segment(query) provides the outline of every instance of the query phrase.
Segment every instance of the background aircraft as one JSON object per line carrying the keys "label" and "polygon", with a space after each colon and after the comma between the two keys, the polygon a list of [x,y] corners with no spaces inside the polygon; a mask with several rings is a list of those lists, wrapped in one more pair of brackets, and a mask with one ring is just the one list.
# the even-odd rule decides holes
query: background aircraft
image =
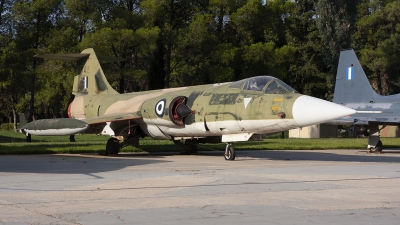
{"label": "background aircraft", "polygon": [[97,56],[92,49],[86,49],[80,54],[53,55],[47,54],[40,54],[35,57],[77,62],[74,81],[73,92],[75,98],[68,108],[69,118],[37,120],[27,124],[21,128],[22,133],[37,135],[72,135],[78,133],[86,133],[110,135],[106,148],[106,154],[117,154],[121,148],[127,145],[138,146],[140,137],[149,136],[155,139],[168,139],[173,141],[177,144],[183,145],[188,153],[196,151],[198,143],[215,142],[223,142],[227,143],[224,156],[226,160],[235,160],[235,153],[232,143],[239,141],[247,141],[255,134],[261,134],[277,132],[324,122],[355,113],[355,110],[330,102],[297,93],[295,90],[277,78],[266,76],[253,77],[230,83],[212,84],[188,87],[183,87],[134,93],[118,94],[109,84],[99,64],[99,60],[115,60],[115,58]]}
{"label": "background aircraft", "polygon": [[341,51],[340,55],[338,68],[337,72],[335,89],[333,102],[337,103],[356,110],[358,112],[363,112],[354,114],[347,118],[358,123],[362,122],[363,123],[367,122],[369,126],[369,130],[368,148],[370,152],[375,151],[381,152],[383,147],[379,134],[380,133],[379,124],[384,126],[393,124],[398,126],[400,123],[400,95],[398,94],[387,96],[383,96],[378,94],[373,90],[367,77],[354,51],[351,49]]}

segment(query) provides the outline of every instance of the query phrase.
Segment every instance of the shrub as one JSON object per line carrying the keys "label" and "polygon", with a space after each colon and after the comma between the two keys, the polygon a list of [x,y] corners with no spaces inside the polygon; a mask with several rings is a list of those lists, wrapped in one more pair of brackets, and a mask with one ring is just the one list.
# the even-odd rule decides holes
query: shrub
{"label": "shrub", "polygon": [[[0,130],[12,131],[14,128],[14,124],[12,123],[4,123],[0,125]],[[17,123],[17,128],[19,127],[19,123]]]}

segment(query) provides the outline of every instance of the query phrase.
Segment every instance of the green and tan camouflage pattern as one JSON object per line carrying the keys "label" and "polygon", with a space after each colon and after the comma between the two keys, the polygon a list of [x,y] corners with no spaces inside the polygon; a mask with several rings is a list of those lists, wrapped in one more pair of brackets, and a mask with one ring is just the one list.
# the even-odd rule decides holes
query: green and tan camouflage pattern
{"label": "green and tan camouflage pattern", "polygon": [[[166,89],[132,93],[118,94],[109,84],[102,70],[96,55],[92,49],[85,49],[80,56],[75,54],[74,59],[77,63],[76,74],[74,80],[73,93],[75,98],[68,108],[69,117],[81,120],[91,125],[84,133],[107,134],[113,136],[127,136],[135,126],[140,126],[141,130],[147,135],[157,139],[166,139],[199,138],[211,136],[225,136],[225,140],[246,141],[252,134],[259,134],[276,132],[296,128],[292,113],[292,107],[295,100],[301,95],[294,92],[288,92],[284,94],[268,94],[262,91],[256,91],[230,87],[231,83],[214,84]],[[171,119],[169,107],[172,101],[179,96],[186,97],[186,105],[193,113],[184,118],[184,125],[176,125]]]}

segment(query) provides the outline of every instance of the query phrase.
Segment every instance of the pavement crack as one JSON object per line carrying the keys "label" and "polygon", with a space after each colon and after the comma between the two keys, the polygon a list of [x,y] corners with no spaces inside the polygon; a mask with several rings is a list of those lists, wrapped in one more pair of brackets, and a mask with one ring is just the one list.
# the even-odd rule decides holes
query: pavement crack
{"label": "pavement crack", "polygon": [[14,204],[3,204],[1,205],[6,205],[13,208],[20,209],[36,214],[38,214],[47,217],[65,222],[72,223],[70,224],[82,225],[82,224],[75,221],[70,221],[72,220],[65,219],[60,216],[56,214],[47,214],[43,213],[30,209],[26,207],[21,206]]}

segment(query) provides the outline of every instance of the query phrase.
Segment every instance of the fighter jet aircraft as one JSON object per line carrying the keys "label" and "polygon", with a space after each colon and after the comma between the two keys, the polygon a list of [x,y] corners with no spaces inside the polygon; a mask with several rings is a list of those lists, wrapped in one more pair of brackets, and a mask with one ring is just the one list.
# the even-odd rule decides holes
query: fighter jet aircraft
{"label": "fighter jet aircraft", "polygon": [[379,134],[380,133],[379,124],[384,126],[392,124],[399,125],[400,123],[400,95],[398,94],[387,96],[383,96],[378,94],[373,90],[365,73],[354,51],[351,49],[341,51],[339,61],[333,102],[337,103],[356,110],[359,113],[357,113],[345,118],[344,120],[350,121],[350,118],[357,123],[362,123],[367,122],[369,126],[369,133],[368,146],[369,152],[378,151],[376,152],[381,152],[383,147]]}
{"label": "fighter jet aircraft", "polygon": [[355,110],[330,102],[301,94],[279,79],[269,76],[257,76],[233,82],[174,88],[133,93],[119,94],[109,84],[102,70],[98,60],[115,60],[114,58],[97,56],[92,49],[87,49],[78,54],[55,55],[47,54],[40,54],[35,56],[40,58],[73,61],[77,62],[72,93],[76,96],[68,108],[69,118],[37,120],[23,126],[21,130],[27,135],[71,135],[79,133],[101,134],[111,136],[106,145],[106,154],[117,154],[122,147],[129,145],[138,146],[140,137],[149,136],[155,139],[167,139],[185,147],[187,153],[196,152],[198,143],[217,142],[227,143],[224,158],[228,160],[235,160],[235,151],[232,142],[247,141],[255,134],[273,133],[324,122],[355,113]]}

